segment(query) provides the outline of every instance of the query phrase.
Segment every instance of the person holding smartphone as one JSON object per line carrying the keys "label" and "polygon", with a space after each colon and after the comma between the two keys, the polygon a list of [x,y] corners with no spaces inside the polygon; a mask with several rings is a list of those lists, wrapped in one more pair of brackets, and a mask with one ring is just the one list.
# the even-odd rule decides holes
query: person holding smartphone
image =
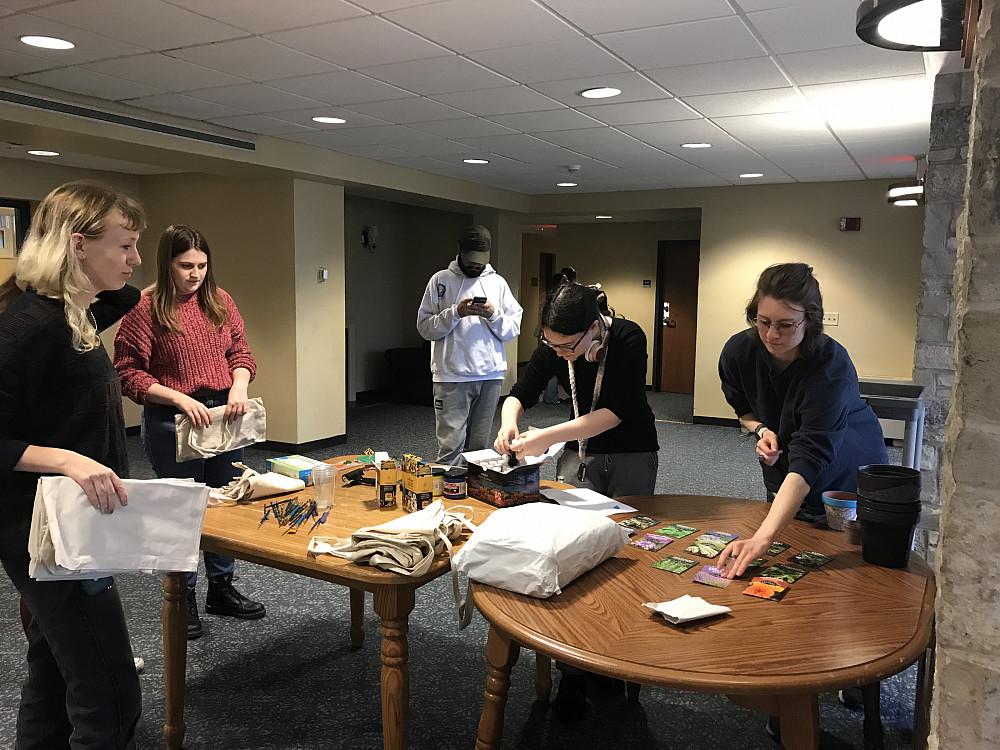
{"label": "person holding smartphone", "polygon": [[416,317],[416,327],[422,337],[431,342],[431,365],[437,444],[437,462],[455,466],[462,452],[487,448],[493,420],[507,366],[504,344],[519,336],[522,312],[507,283],[490,265],[491,235],[486,227],[478,225],[465,228],[458,239],[458,255],[446,268],[434,274],[428,282]]}

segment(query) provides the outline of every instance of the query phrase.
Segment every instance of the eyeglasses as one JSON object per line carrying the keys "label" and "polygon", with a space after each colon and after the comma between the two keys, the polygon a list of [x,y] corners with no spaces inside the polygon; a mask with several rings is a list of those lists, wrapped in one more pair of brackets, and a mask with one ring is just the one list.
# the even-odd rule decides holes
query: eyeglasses
{"label": "eyeglasses", "polygon": [[556,344],[549,341],[545,338],[544,334],[539,335],[539,339],[541,343],[556,351],[572,352],[577,348],[589,332],[589,328],[581,334],[581,335],[572,345],[566,344]]}
{"label": "eyeglasses", "polygon": [[772,327],[779,336],[790,335],[799,327],[805,323],[805,318],[798,321],[783,320],[777,321],[770,321],[764,318],[757,317],[751,320],[761,334],[766,335]]}

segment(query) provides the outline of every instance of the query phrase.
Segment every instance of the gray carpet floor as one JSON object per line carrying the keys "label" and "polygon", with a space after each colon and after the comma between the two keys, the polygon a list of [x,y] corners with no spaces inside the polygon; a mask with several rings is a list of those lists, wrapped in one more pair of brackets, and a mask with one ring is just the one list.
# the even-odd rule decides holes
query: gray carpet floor
{"label": "gray carpet floor", "polygon": [[[189,643],[186,711],[188,748],[231,748],[376,750],[382,746],[379,701],[379,655],[377,621],[368,600],[364,649],[349,648],[349,603],[346,589],[247,563],[237,563],[238,588],[267,604],[268,617],[252,623],[205,616],[205,637]],[[523,750],[646,748],[681,750],[766,750],[775,746],[764,732],[762,716],[732,705],[723,697],[643,687],[639,706],[626,705],[623,698],[596,704],[583,722],[566,726],[554,720],[547,706],[534,703],[532,652],[524,651],[514,672],[505,721],[503,748]],[[474,745],[485,675],[484,651],[487,627],[478,614],[468,629],[457,631],[449,581],[443,577],[421,589],[410,622],[410,747],[416,750],[470,750]],[[729,495],[764,500],[760,474],[748,442],[735,429],[665,422],[657,422],[661,453],[657,492]],[[139,574],[118,579],[135,651],[147,663],[142,678],[144,713],[137,747],[162,747],[163,673],[160,621],[161,580]],[[379,404],[349,411],[347,445],[312,454],[317,457],[358,452],[367,447],[434,456],[433,411],[425,407]],[[0,576],[0,672],[9,676],[0,682],[0,747],[12,747],[25,644],[17,616],[17,596],[6,577]],[[913,717],[914,669],[882,682],[882,708],[887,750],[909,748]],[[820,704],[823,750],[862,748],[861,713],[844,708],[832,695],[823,695]],[[542,426],[564,419],[568,406],[539,406],[527,412],[532,424]],[[153,476],[136,438],[130,439],[132,475],[140,479]],[[649,394],[658,419],[676,407],[667,395]],[[260,469],[269,453],[252,449],[247,461]]]}

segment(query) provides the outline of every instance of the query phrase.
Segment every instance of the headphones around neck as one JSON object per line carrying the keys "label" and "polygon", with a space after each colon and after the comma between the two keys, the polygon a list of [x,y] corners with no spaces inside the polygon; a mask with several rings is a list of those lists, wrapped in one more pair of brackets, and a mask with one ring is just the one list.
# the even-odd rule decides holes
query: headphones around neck
{"label": "headphones around neck", "polygon": [[600,331],[599,337],[593,338],[584,354],[584,358],[587,362],[596,363],[602,362],[607,352],[607,347],[609,332],[609,326],[605,320],[604,315],[599,313],[597,320]]}

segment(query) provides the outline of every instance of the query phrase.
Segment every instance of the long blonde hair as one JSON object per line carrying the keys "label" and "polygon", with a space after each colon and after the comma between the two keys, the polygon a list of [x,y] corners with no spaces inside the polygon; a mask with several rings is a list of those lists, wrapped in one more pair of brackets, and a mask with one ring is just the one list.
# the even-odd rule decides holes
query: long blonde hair
{"label": "long blonde hair", "polygon": [[117,209],[124,218],[128,230],[141,231],[146,225],[144,210],[139,202],[122,192],[100,183],[83,181],[68,183],[54,189],[42,200],[34,214],[29,231],[17,260],[14,274],[0,289],[0,310],[4,309],[15,295],[17,288],[31,288],[39,295],[61,300],[64,304],[66,321],[72,335],[73,348],[79,351],[90,351],[101,345],[98,334],[87,319],[87,309],[75,302],[75,296],[91,290],[92,284],[72,248],[71,235],[77,233],[93,240],[101,236],[107,229],[107,219],[112,210]]}

